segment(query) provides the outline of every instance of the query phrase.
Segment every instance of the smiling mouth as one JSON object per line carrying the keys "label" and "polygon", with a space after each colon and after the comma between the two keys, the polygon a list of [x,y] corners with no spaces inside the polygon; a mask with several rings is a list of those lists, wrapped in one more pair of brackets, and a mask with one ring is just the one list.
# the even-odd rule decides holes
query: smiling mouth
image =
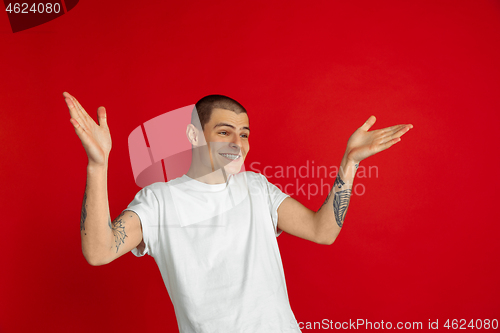
{"label": "smiling mouth", "polygon": [[241,156],[237,154],[220,153],[218,153],[222,156],[230,160],[236,160],[240,158]]}

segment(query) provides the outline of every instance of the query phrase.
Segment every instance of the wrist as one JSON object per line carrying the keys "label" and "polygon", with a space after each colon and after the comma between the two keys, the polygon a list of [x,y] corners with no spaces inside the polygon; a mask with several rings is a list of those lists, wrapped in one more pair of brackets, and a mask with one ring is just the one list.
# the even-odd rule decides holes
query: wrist
{"label": "wrist", "polygon": [[340,168],[340,174],[345,183],[353,184],[352,183],[356,174],[357,169],[360,163],[356,161],[346,154],[343,157]]}
{"label": "wrist", "polygon": [[346,164],[351,165],[359,165],[360,161],[353,158],[351,154],[350,155],[350,151],[346,150],[346,151],[343,157],[343,162],[344,160]]}
{"label": "wrist", "polygon": [[89,162],[87,166],[87,172],[92,173],[94,173],[102,171],[107,171],[108,167],[108,165],[107,160],[103,163],[101,163]]}

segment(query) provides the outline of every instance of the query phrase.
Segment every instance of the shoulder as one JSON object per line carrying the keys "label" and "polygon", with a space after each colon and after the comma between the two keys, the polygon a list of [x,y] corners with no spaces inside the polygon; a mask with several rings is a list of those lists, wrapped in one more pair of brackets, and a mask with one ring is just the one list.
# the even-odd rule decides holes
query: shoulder
{"label": "shoulder", "polygon": [[156,193],[160,191],[165,187],[167,183],[163,182],[158,182],[151,184],[144,187],[139,191],[146,192],[151,192]]}
{"label": "shoulder", "polygon": [[172,201],[172,194],[175,189],[176,192],[180,191],[182,192],[191,190],[190,184],[192,184],[192,182],[187,181],[185,177],[183,176],[177,178],[169,180],[168,182],[156,182],[144,187],[141,192],[151,198],[155,198],[161,205],[166,201]]}
{"label": "shoulder", "polygon": [[254,172],[250,171],[246,171],[236,175],[238,180],[238,176],[241,179],[245,178],[245,183],[250,191],[254,194],[268,195],[269,189],[269,184],[270,184],[265,176],[259,173]]}
{"label": "shoulder", "polygon": [[245,177],[248,183],[251,184],[263,184],[267,183],[267,180],[265,176],[259,173],[258,173],[251,171],[246,171],[236,175],[236,178],[240,178]]}
{"label": "shoulder", "polygon": [[248,178],[246,179],[257,180],[266,180],[266,177],[260,173],[255,172],[251,171],[244,171],[246,172],[242,172],[236,175],[237,177],[241,175],[244,175]]}
{"label": "shoulder", "polygon": [[137,192],[136,197],[146,201],[156,201],[160,202],[161,200],[165,195],[165,193],[168,187],[168,183],[166,182],[157,182],[152,184],[151,184],[144,187],[140,190]]}
{"label": "shoulder", "polygon": [[141,190],[146,190],[151,191],[155,193],[161,192],[166,190],[168,187],[177,185],[181,183],[182,183],[182,177],[177,177],[179,178],[172,179],[167,182],[156,182],[146,186]]}

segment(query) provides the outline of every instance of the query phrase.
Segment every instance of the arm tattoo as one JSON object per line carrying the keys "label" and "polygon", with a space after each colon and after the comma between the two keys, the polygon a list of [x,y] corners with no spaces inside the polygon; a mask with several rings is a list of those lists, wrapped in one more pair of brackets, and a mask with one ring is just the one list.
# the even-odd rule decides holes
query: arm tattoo
{"label": "arm tattoo", "polygon": [[119,248],[121,244],[125,242],[125,239],[127,236],[125,231],[124,222],[122,218],[125,213],[126,212],[122,212],[113,222],[112,230],[114,235],[115,239],[116,252],[118,253]]}
{"label": "arm tattoo", "polygon": [[344,181],[341,180],[343,179],[341,179],[339,174],[338,173],[334,183],[334,187],[336,187],[340,188],[344,185],[345,185]]}
{"label": "arm tattoo", "polygon": [[[343,226],[343,222],[345,217],[351,194],[351,189],[346,189],[341,191],[335,192],[334,196],[333,205],[334,213],[338,226],[341,227]],[[335,181],[334,186],[341,188],[345,183],[341,179],[339,174]]]}
{"label": "arm tattoo", "polygon": [[327,196],[327,197],[322,205],[318,210],[317,212],[318,212],[322,209],[324,205],[326,205],[329,200],[330,197],[333,190],[333,189],[331,190]]}
{"label": "arm tattoo", "polygon": [[322,209],[324,205],[326,205],[329,200],[331,195],[334,190],[335,187],[341,188],[345,183],[341,180],[340,175],[339,177],[338,173],[334,183],[332,190],[333,191],[330,191],[326,199],[322,205],[318,210],[318,212]]}
{"label": "arm tattoo", "polygon": [[112,226],[110,217],[108,217],[108,225],[111,230],[112,228]]}
{"label": "arm tattoo", "polygon": [[81,220],[80,227],[81,231],[84,231],[85,229],[85,221],[87,216],[86,203],[87,197],[86,193],[86,189],[85,189],[83,201],[82,205],[81,216]]}

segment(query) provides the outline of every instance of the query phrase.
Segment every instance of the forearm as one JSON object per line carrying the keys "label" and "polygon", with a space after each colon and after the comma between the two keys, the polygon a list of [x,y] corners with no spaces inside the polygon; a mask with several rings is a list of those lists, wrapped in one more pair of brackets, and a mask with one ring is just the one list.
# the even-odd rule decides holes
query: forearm
{"label": "forearm", "polygon": [[331,244],[337,237],[343,225],[348,206],[350,201],[352,188],[358,164],[355,161],[349,160],[346,153],[341,162],[340,168],[332,188],[325,201],[315,215],[315,224],[319,242],[325,244]]}
{"label": "forearm", "polygon": [[107,190],[107,165],[95,166],[89,165],[87,168],[87,182],[82,206],[80,227],[81,231],[82,250],[85,257],[88,262],[93,265],[98,265],[103,263],[112,246],[112,233]]}

